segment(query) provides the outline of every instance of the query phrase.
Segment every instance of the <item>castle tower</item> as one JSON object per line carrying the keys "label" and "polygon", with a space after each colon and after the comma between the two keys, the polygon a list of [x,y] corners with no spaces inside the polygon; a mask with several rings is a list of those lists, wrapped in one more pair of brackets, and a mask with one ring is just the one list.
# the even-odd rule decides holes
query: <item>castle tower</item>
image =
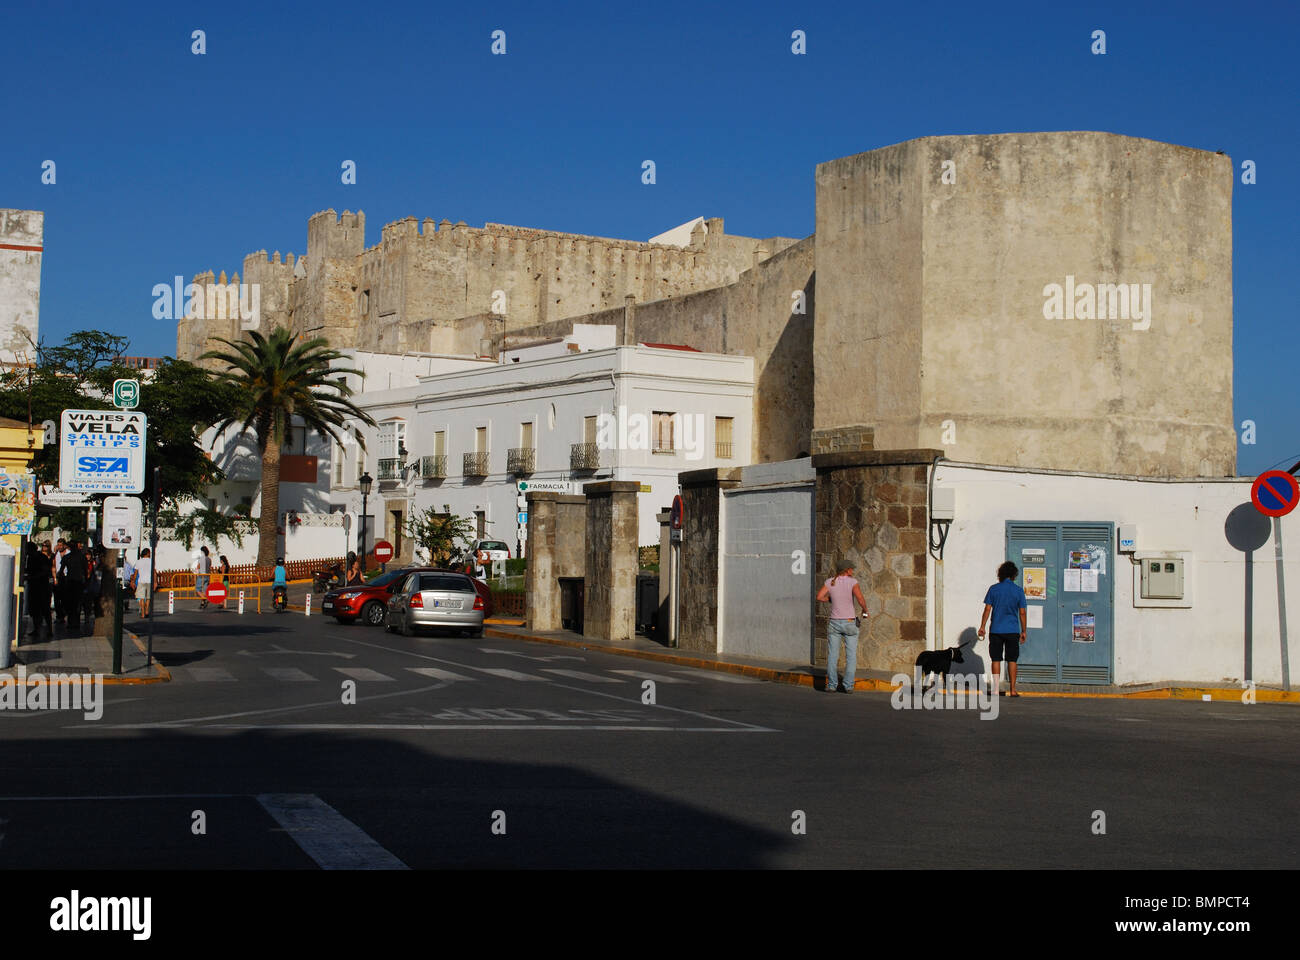
{"label": "castle tower", "polygon": [[40,275],[43,252],[43,212],[13,209],[0,209],[0,365],[34,361],[33,345],[39,338]]}

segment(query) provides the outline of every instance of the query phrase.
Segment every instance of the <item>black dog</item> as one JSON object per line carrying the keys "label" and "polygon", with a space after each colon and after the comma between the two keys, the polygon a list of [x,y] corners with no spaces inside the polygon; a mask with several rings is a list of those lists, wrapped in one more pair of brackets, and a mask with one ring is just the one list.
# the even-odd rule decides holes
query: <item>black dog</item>
{"label": "black dog", "polygon": [[935,672],[946,690],[947,674],[953,662],[964,663],[960,647],[951,647],[940,651],[924,651],[919,654],[915,662],[915,666],[921,668],[921,675],[922,679]]}

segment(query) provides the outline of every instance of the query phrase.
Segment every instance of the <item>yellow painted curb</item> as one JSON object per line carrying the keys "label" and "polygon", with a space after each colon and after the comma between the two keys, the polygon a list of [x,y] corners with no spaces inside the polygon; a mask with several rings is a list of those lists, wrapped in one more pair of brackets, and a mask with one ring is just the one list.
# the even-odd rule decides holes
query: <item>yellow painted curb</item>
{"label": "yellow painted curb", "polygon": [[[597,642],[578,641],[495,630],[485,630],[485,635],[506,639],[517,639],[613,654],[658,662],[738,674],[752,678],[811,687],[816,687],[817,677],[803,672],[783,670],[659,652],[604,645]],[[1181,687],[1170,685],[1141,691],[1096,693],[1061,691],[1020,692],[1024,698],[1143,699],[1203,700],[1206,693],[1215,701],[1241,702],[1243,690],[1235,688]],[[1300,691],[1285,691],[1255,688],[1256,702],[1300,703]],[[866,678],[855,680],[854,691],[892,693],[896,688],[890,679]]]}

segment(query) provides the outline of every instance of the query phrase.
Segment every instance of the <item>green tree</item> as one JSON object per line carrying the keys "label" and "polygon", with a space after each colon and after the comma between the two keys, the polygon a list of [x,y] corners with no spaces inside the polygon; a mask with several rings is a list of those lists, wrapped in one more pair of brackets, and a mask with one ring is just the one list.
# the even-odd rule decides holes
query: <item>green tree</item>
{"label": "green tree", "polygon": [[330,366],[345,355],[329,347],[325,338],[315,338],[299,344],[296,335],[279,326],[267,338],[252,330],[247,341],[212,338],[230,349],[208,351],[199,359],[214,359],[228,367],[214,375],[216,379],[239,389],[234,405],[217,426],[219,434],[233,425],[256,434],[262,469],[258,565],[271,565],[276,557],[281,447],[295,417],[324,439],[341,443],[340,431],[349,416],[373,427],[375,421],[351,401],[353,391],[346,381],[348,375],[365,376],[358,369]]}
{"label": "green tree", "polygon": [[420,513],[410,515],[404,524],[404,530],[418,545],[429,552],[433,566],[445,566],[452,557],[467,549],[476,529],[473,519],[437,512],[431,507]]}
{"label": "green tree", "polygon": [[[160,500],[168,507],[202,495],[206,487],[224,478],[199,441],[203,430],[232,411],[240,392],[235,386],[211,379],[204,370],[190,363],[167,357],[143,380],[139,410],[147,415],[145,498],[152,497],[153,466],[161,467]],[[0,378],[0,415],[39,425],[48,419],[58,424],[64,409],[111,409],[112,382],[119,378],[140,378],[140,372],[122,365],[120,358],[129,348],[129,339],[100,331],[77,331],[59,345],[33,344],[31,366],[10,368]],[[56,443],[39,451],[31,466],[40,483],[58,482],[59,449]]]}

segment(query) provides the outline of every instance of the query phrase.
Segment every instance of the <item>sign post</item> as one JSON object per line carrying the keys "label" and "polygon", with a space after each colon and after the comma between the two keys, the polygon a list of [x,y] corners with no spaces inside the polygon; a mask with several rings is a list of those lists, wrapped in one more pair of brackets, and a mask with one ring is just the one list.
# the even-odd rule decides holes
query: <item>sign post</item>
{"label": "sign post", "polygon": [[383,566],[392,559],[394,553],[394,549],[391,543],[385,540],[379,540],[374,544],[373,551],[375,560]]}
{"label": "sign post", "polygon": [[133,411],[65,410],[61,414],[60,451],[60,490],[71,492],[125,494],[139,494],[144,487],[147,422],[145,414]]}
{"label": "sign post", "polygon": [[1281,518],[1295,510],[1300,501],[1300,485],[1292,473],[1279,470],[1271,470],[1259,475],[1252,486],[1251,499],[1258,512],[1272,519],[1272,529],[1275,551],[1281,658],[1282,686],[1284,691],[1290,691],[1288,636],[1286,614],[1283,554],[1281,531]]}

